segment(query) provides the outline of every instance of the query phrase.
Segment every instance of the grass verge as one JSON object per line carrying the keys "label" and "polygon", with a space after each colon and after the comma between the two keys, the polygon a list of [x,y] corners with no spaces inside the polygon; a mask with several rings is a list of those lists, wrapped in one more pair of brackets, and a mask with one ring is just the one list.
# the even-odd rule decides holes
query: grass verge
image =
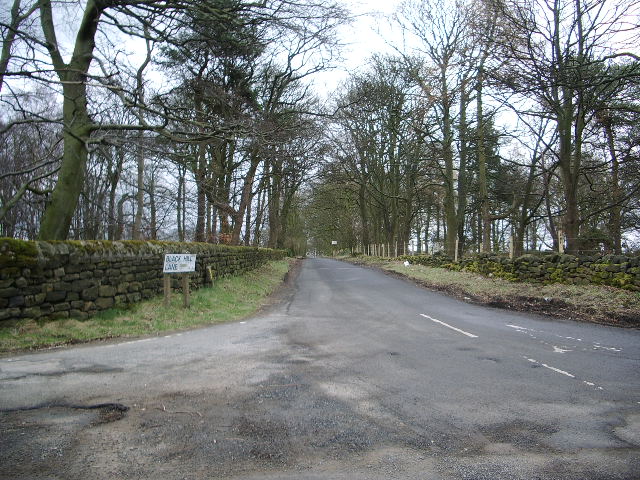
{"label": "grass verge", "polygon": [[430,289],[442,291],[467,301],[507,309],[545,314],[569,319],[580,320],[619,326],[640,327],[640,293],[628,291],[607,286],[551,284],[547,285],[519,282],[512,282],[498,278],[492,278],[469,272],[458,272],[445,269],[418,265],[405,266],[403,262],[373,257],[344,258],[350,262],[379,268],[410,279]]}
{"label": "grass verge", "polygon": [[171,305],[165,309],[162,296],[120,308],[108,310],[86,320],[65,319],[41,322],[27,319],[0,325],[0,353],[51,347],[119,337],[134,337],[152,335],[164,332],[233,321],[245,318],[259,310],[265,303],[266,298],[282,284],[283,279],[295,260],[286,259],[281,261],[272,261],[253,271],[237,276],[217,280],[213,286],[202,288],[191,293],[191,307],[187,309],[182,308],[182,296],[179,292],[172,295]]}

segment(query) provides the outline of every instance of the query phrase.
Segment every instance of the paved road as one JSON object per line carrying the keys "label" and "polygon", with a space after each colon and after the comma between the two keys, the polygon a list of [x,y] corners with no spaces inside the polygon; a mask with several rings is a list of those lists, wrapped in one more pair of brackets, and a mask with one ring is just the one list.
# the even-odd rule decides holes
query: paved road
{"label": "paved road", "polygon": [[256,479],[639,479],[640,472],[640,331],[562,321],[475,306],[425,290],[379,272],[328,259],[308,259],[283,302],[255,318],[242,322],[136,341],[96,345],[0,359],[0,478],[135,478],[186,479],[223,478]]}

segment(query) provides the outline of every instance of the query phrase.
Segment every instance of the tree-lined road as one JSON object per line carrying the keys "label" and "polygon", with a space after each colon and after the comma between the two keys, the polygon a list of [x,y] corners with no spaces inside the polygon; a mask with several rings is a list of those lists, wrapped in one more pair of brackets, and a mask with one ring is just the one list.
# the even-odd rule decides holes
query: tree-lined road
{"label": "tree-lined road", "polygon": [[[470,305],[378,272],[329,259],[308,259],[285,299],[265,313],[243,322],[152,338],[25,355],[0,359],[1,456],[0,478],[185,478],[406,479],[634,479],[640,470],[640,335],[638,331],[556,320]],[[114,407],[78,408],[108,403],[128,406],[126,414]],[[46,404],[54,407],[28,409]]]}

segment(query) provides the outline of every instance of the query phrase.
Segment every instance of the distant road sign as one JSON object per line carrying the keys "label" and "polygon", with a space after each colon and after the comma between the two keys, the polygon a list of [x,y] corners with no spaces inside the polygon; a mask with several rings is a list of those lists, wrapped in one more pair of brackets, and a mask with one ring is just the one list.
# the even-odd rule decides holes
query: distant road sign
{"label": "distant road sign", "polygon": [[163,273],[181,273],[194,272],[196,263],[196,254],[165,254],[164,260]]}

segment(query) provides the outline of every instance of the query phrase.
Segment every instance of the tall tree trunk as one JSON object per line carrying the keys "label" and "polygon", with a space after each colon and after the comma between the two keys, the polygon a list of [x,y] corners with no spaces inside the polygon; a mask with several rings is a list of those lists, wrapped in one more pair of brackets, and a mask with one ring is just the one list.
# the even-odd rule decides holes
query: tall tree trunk
{"label": "tall tree trunk", "polygon": [[564,234],[567,242],[566,253],[576,254],[578,250],[579,232],[579,221],[578,198],[577,194],[578,186],[578,174],[579,168],[577,154],[572,152],[573,138],[571,130],[572,123],[570,118],[559,118],[559,165],[563,186],[563,197],[565,205],[565,211],[563,225]]}
{"label": "tall tree trunk", "polygon": [[608,227],[614,251],[617,255],[622,253],[621,217],[623,193],[619,181],[619,163],[617,153],[615,147],[615,139],[610,117],[606,116],[602,121],[606,137],[609,154],[611,158],[611,201],[612,205],[609,212],[609,218]]}
{"label": "tall tree trunk", "polygon": [[137,155],[137,182],[136,209],[132,232],[132,240],[142,240],[142,223],[144,208],[144,173],[145,165],[144,167],[145,158],[143,144],[143,135],[141,131],[138,136]]}
{"label": "tall tree trunk", "polygon": [[446,224],[445,245],[445,249],[447,254],[453,257],[455,254],[457,233],[458,221],[456,211],[456,201],[453,156],[452,141],[453,141],[451,127],[449,117],[444,119],[445,127],[445,138],[443,148],[443,154],[445,165],[445,172],[444,185],[445,191],[444,200],[445,220]]}
{"label": "tall tree trunk", "polygon": [[63,85],[64,98],[63,105],[63,118],[64,124],[63,141],[64,145],[61,165],[51,199],[45,210],[42,218],[38,237],[42,240],[63,240],[67,238],[73,217],[83,188],[88,154],[86,143],[90,135],[92,123],[86,110],[86,89],[84,83],[77,84],[69,83]]}
{"label": "tall tree trunk", "polygon": [[185,237],[183,219],[184,212],[183,209],[183,203],[185,184],[185,179],[186,169],[178,165],[178,189],[176,201],[176,207],[178,235],[178,239],[180,242],[184,242]]}
{"label": "tall tree trunk", "polygon": [[482,69],[479,69],[477,83],[477,145],[478,167],[478,179],[482,221],[481,236],[482,241],[481,246],[481,251],[487,253],[491,251],[491,221],[487,179],[486,153],[485,142],[485,124],[484,120],[482,91],[484,82]]}
{"label": "tall tree trunk", "polygon": [[126,194],[122,195],[117,204],[117,215],[116,228],[114,234],[114,240],[118,241],[123,239],[125,223],[124,220],[124,204],[130,197]]}
{"label": "tall tree trunk", "polygon": [[360,216],[361,219],[362,237],[363,248],[367,248],[370,243],[369,222],[367,205],[366,194],[366,187],[364,178],[362,178],[359,186],[358,195],[358,200]]}
{"label": "tall tree trunk", "polygon": [[116,157],[116,163],[113,171],[110,176],[110,183],[108,206],[108,212],[107,212],[109,224],[108,229],[108,240],[115,240],[115,234],[117,222],[116,219],[116,211],[115,207],[116,203],[116,196],[117,188],[122,171],[122,168],[124,159],[124,155],[119,149],[114,152]]}
{"label": "tall tree trunk", "polygon": [[94,125],[89,115],[87,107],[86,78],[92,60],[95,47],[95,37],[100,16],[106,4],[99,4],[92,0],[86,2],[83,18],[77,33],[72,56],[68,64],[64,62],[58,45],[50,0],[39,0],[41,24],[47,47],[55,71],[62,84],[63,96],[63,155],[57,181],[51,197],[51,201],[47,206],[41,220],[39,238],[45,240],[63,240],[67,238],[72,219],[83,187],[88,155],[87,144]]}
{"label": "tall tree trunk", "polygon": [[197,216],[195,233],[194,238],[194,242],[202,242],[206,241],[205,232],[207,208],[206,196],[207,192],[207,174],[205,149],[203,145],[198,145],[197,153],[195,178],[197,191]]}
{"label": "tall tree trunk", "polygon": [[149,189],[148,194],[149,194],[150,216],[150,240],[157,240],[157,210],[156,206],[155,183],[155,178],[153,172],[150,179]]}
{"label": "tall tree trunk", "polygon": [[245,176],[240,202],[238,209],[234,216],[233,228],[231,242],[234,246],[240,244],[240,237],[245,213],[251,203],[253,186],[256,172],[260,162],[260,156],[257,151],[253,150],[251,157],[249,168]]}
{"label": "tall tree trunk", "polygon": [[268,192],[269,196],[267,203],[268,207],[269,221],[269,235],[268,246],[271,248],[277,248],[280,241],[280,235],[282,227],[282,221],[280,209],[281,195],[281,178],[279,165],[272,165],[270,183]]}
{"label": "tall tree trunk", "polygon": [[265,167],[265,172],[261,179],[258,187],[255,224],[254,223],[253,245],[258,246],[261,244],[263,223],[268,186],[268,177],[269,167],[267,163]]}
{"label": "tall tree trunk", "polygon": [[464,81],[461,87],[460,109],[459,114],[460,118],[459,123],[459,156],[458,186],[457,223],[458,255],[462,256],[465,246],[465,213],[467,205],[467,178],[468,142],[468,131],[466,110],[469,102],[469,95],[466,85]]}
{"label": "tall tree trunk", "polygon": [[[514,256],[518,257],[524,254],[524,241],[527,228],[531,217],[530,212],[531,195],[533,191],[536,170],[535,166],[536,162],[537,152],[534,153],[534,158],[530,166],[527,181],[520,206],[520,210],[518,218],[517,226],[515,230],[514,241]],[[518,205],[514,204],[514,215],[517,206]]]}
{"label": "tall tree trunk", "polygon": [[251,208],[253,201],[253,193],[246,209],[245,218],[245,231],[243,241],[244,246],[250,246],[251,234],[251,224],[252,208]]}
{"label": "tall tree trunk", "polygon": [[7,71],[9,62],[11,57],[11,50],[21,22],[27,17],[23,16],[20,16],[20,10],[21,0],[15,0],[11,9],[11,20],[6,31],[6,35],[3,42],[0,57],[0,92],[4,83],[4,78]]}

